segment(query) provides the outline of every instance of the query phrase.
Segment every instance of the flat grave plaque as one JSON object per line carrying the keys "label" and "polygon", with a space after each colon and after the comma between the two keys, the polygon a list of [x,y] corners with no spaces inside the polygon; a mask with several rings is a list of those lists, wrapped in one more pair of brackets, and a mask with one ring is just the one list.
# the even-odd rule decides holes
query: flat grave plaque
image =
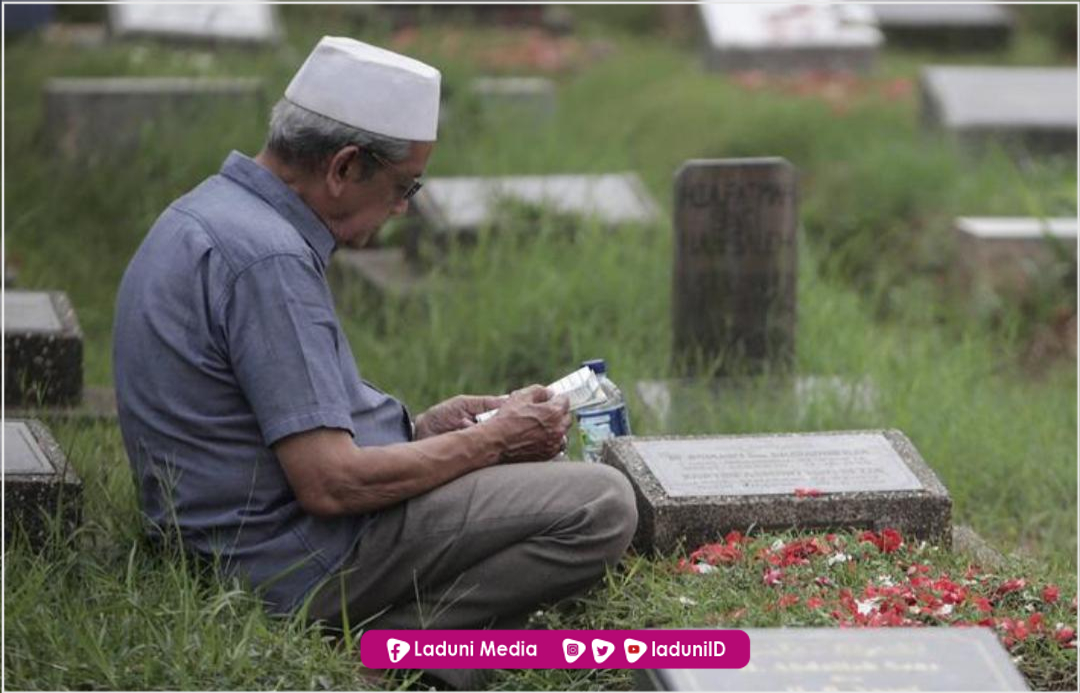
{"label": "flat grave plaque", "polygon": [[669,553],[681,547],[688,550],[721,537],[731,530],[746,531],[752,527],[760,531],[873,529],[896,528],[906,537],[934,540],[947,547],[951,541],[951,500],[947,491],[907,438],[897,430],[683,437],[617,438],[605,443],[601,461],[623,472],[634,487],[640,519],[634,541],[639,550]]}
{"label": "flat grave plaque", "polygon": [[1075,263],[1077,256],[1077,220],[1068,218],[1041,219],[1032,217],[958,217],[954,223],[956,270],[952,275],[963,290],[978,294],[988,289],[1001,296],[1018,299],[1029,293],[1047,272],[1066,271],[1069,262]]}
{"label": "flat grave plaque", "polygon": [[875,17],[889,44],[918,45],[942,49],[989,50],[1005,48],[1011,38],[1014,25],[1014,17],[1006,6],[980,3],[962,4],[953,2],[878,3],[870,6]]}
{"label": "flat grave plaque", "polygon": [[78,524],[81,513],[81,482],[69,465],[60,447],[47,428],[38,420],[13,420],[4,421],[4,447],[3,464],[4,486],[4,532],[9,545],[16,527],[21,528],[32,548],[40,546],[51,533],[48,518],[59,517],[65,529],[71,530]]}
{"label": "flat grave plaque", "polygon": [[63,326],[49,294],[45,292],[5,292],[5,330],[21,332],[40,331],[45,332],[62,330]]}
{"label": "flat grave plaque", "polygon": [[55,470],[41,451],[25,422],[19,421],[15,422],[5,421],[4,426],[5,445],[3,467],[5,474],[54,474]]}
{"label": "flat grave plaque", "polygon": [[426,226],[437,232],[473,232],[492,221],[497,203],[501,200],[552,208],[556,212],[591,216],[606,224],[650,222],[659,219],[659,209],[634,173],[600,175],[551,175],[492,177],[452,177],[431,179],[416,197],[416,207]]}
{"label": "flat grave plaque", "polygon": [[748,437],[732,437],[708,440],[642,441],[634,443],[635,448],[670,497],[766,494],[791,494],[795,488],[815,489],[828,493],[915,490],[923,486],[882,434],[872,432],[867,434],[811,435],[794,435],[776,439]]}
{"label": "flat grave plaque", "polygon": [[841,629],[807,628],[748,629],[752,653],[750,663],[743,669],[688,670],[682,669],[646,670],[645,677],[655,690],[678,691],[864,691],[868,690],[947,691],[1029,691],[1025,678],[1015,668],[1008,653],[988,628],[934,628]]}

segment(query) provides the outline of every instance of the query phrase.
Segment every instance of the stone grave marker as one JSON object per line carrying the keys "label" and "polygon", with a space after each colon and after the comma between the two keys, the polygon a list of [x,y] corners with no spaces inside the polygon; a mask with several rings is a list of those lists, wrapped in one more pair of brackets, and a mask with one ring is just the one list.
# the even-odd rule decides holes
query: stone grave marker
{"label": "stone grave marker", "polygon": [[548,208],[558,213],[581,215],[611,226],[629,223],[651,223],[659,220],[659,209],[635,173],[619,173],[602,175],[547,175],[492,177],[450,177],[430,179],[414,199],[415,210],[421,221],[420,226],[442,243],[452,237],[471,237],[481,228],[493,223],[499,202],[506,201]]}
{"label": "stone grave marker", "polygon": [[796,171],[784,158],[689,160],[675,173],[675,231],[673,285],[674,358],[679,369],[720,361],[719,375],[789,369],[794,360],[795,346],[797,250],[797,198]]}
{"label": "stone grave marker", "polygon": [[4,291],[4,358],[5,380],[4,402],[7,407],[46,405],[70,405],[79,401],[82,395],[83,336],[74,311],[67,296],[62,292],[16,291]]}
{"label": "stone grave marker", "polygon": [[935,2],[874,4],[870,6],[879,26],[890,45],[895,44],[929,47],[937,49],[990,50],[1007,48],[1013,34],[1015,18],[1007,6],[979,3],[964,4],[941,1]]}
{"label": "stone grave marker", "polygon": [[192,119],[209,119],[217,112],[226,113],[236,109],[251,112],[253,124],[266,113],[264,92],[261,80],[251,79],[114,77],[110,78],[59,78],[49,80],[45,88],[45,126],[48,140],[69,160],[91,160],[115,156],[133,150],[139,143],[145,126],[167,123],[183,124]]}
{"label": "stone grave marker", "polygon": [[752,653],[750,663],[742,669],[680,669],[642,670],[644,689],[666,691],[781,691],[785,690],[830,691],[906,690],[925,691],[1024,691],[1029,689],[1024,678],[1015,667],[1009,654],[989,628],[968,628],[864,628],[860,629],[794,628],[746,629],[750,637]]}
{"label": "stone grave marker", "polygon": [[883,39],[867,6],[855,4],[816,5],[810,4],[728,4],[704,3],[699,5],[707,41],[706,64],[709,69],[728,71],[758,70],[781,73],[810,70],[867,71],[873,67]]}
{"label": "stone grave marker", "polygon": [[1017,297],[1026,292],[1032,280],[1057,262],[1075,261],[1077,257],[1077,220],[1073,218],[1040,219],[1032,217],[958,217],[954,223],[954,236],[957,244],[958,278],[968,289],[980,283],[997,292]]}
{"label": "stone grave marker", "polygon": [[21,526],[33,546],[39,545],[48,535],[48,517],[56,517],[60,512],[60,519],[68,529],[73,529],[79,522],[81,503],[81,482],[71,468],[58,444],[43,424],[35,420],[5,420],[4,425],[4,454],[3,459],[5,540],[10,541],[15,526]]}
{"label": "stone grave marker", "polygon": [[538,77],[482,77],[472,81],[469,88],[471,95],[478,100],[484,112],[491,114],[503,114],[509,117],[526,117],[532,120],[541,120],[554,114],[556,107],[556,92],[554,83],[550,79]]}
{"label": "stone grave marker", "polygon": [[996,142],[1015,152],[1075,155],[1077,131],[1077,72],[1076,68],[1030,67],[931,66],[923,68],[920,79],[922,119],[926,129],[942,129],[965,146],[975,148]]}
{"label": "stone grave marker", "polygon": [[[623,437],[605,443],[601,461],[625,473],[635,488],[640,519],[634,542],[641,550],[672,552],[683,538],[688,548],[716,540],[731,530],[745,531],[752,526],[766,532],[792,529],[874,529],[895,528],[908,537],[930,539],[949,547],[951,539],[951,498],[944,487],[907,438],[896,429],[841,432],[691,437]],[[813,490],[821,495],[799,496],[796,490]]]}
{"label": "stone grave marker", "polygon": [[279,41],[282,33],[276,6],[250,2],[222,0],[213,4],[197,4],[173,5],[161,3],[140,3],[109,5],[108,20],[110,33],[119,38],[142,37],[171,40],[250,44],[267,44]]}

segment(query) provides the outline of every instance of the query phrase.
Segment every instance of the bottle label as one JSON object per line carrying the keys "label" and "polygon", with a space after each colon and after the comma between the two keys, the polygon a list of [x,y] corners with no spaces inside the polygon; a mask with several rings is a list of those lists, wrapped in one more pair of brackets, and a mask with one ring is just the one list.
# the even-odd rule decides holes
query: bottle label
{"label": "bottle label", "polygon": [[599,458],[603,443],[606,439],[630,434],[630,430],[625,406],[620,406],[604,410],[583,412],[578,415],[578,422],[583,444],[584,451],[587,458],[594,461]]}

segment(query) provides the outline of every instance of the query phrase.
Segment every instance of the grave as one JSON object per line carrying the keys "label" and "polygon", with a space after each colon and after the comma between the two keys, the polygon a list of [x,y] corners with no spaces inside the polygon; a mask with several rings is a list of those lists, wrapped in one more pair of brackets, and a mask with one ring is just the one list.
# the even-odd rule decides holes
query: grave
{"label": "grave", "polygon": [[282,32],[276,6],[234,0],[202,5],[174,5],[159,3],[112,4],[108,8],[108,23],[111,34],[119,38],[145,37],[165,40],[250,44],[266,44],[279,42]]}
{"label": "grave", "polygon": [[954,221],[954,233],[958,266],[958,278],[964,288],[983,287],[1003,295],[1018,296],[1026,293],[1033,280],[1045,275],[1055,264],[1075,263],[1077,259],[1077,220],[1073,218],[1040,219],[1032,217],[960,217]]}
{"label": "grave", "polygon": [[6,407],[46,405],[73,405],[82,398],[82,385],[83,336],[74,311],[68,298],[64,292],[4,291],[4,321],[5,379],[4,402]]}
{"label": "grave", "polygon": [[795,168],[783,158],[689,160],[675,173],[675,228],[673,290],[674,359],[677,370],[688,371],[719,361],[718,375],[785,371],[792,366],[795,349],[797,250],[797,189]]}
{"label": "grave", "polygon": [[470,84],[470,94],[479,101],[483,109],[490,112],[506,112],[506,115],[524,115],[534,119],[550,117],[556,109],[556,93],[554,83],[549,79],[538,77],[484,77],[473,80]]}
{"label": "grave", "polygon": [[47,538],[50,525],[49,518],[58,517],[68,531],[73,530],[79,523],[81,503],[81,482],[71,468],[57,442],[41,422],[34,420],[8,420],[4,421],[4,453],[3,460],[5,541],[10,542],[14,527],[21,526],[32,546],[38,546]]}
{"label": "grave", "polygon": [[814,70],[845,71],[867,71],[873,69],[883,38],[868,7],[856,4],[813,5],[809,4],[726,4],[704,3],[699,5],[706,36],[706,65],[709,69],[727,71],[759,70],[777,73]]}
{"label": "grave", "polygon": [[242,110],[251,111],[253,126],[265,113],[266,107],[262,83],[259,79],[167,78],[114,77],[110,78],[61,78],[48,80],[45,89],[45,135],[67,159],[84,161],[117,156],[137,148],[146,127],[159,127],[165,124],[183,125],[195,119],[205,123],[219,114]]}
{"label": "grave", "polygon": [[[437,242],[444,243],[452,237],[473,237],[480,229],[493,223],[500,203],[505,202],[541,207],[563,214],[574,214],[593,219],[606,226],[634,223],[654,223],[660,219],[660,210],[634,172],[600,175],[548,175],[489,177],[450,177],[430,179],[414,199],[414,208],[423,231],[429,231]],[[419,234],[414,233],[409,254],[414,256]]]}
{"label": "grave", "polygon": [[862,629],[794,628],[746,629],[750,637],[752,653],[750,663],[742,669],[680,669],[643,670],[639,680],[645,690],[674,691],[764,691],[797,690],[846,691],[889,690],[951,691],[1029,691],[1024,678],[1015,667],[1010,656],[989,628],[934,628],[866,628]]}
{"label": "grave", "polygon": [[330,269],[330,279],[337,287],[348,279],[357,278],[378,296],[400,299],[412,296],[422,290],[424,283],[424,277],[421,269],[407,258],[403,248],[383,247],[384,248],[341,249],[334,253]]}
{"label": "grave", "polygon": [[927,129],[942,130],[965,147],[976,149],[998,142],[1013,153],[1066,154],[1071,158],[1075,155],[1077,131],[1077,72],[1076,68],[1030,67],[931,66],[923,68],[920,79],[922,120]]}
{"label": "grave", "polygon": [[889,44],[949,50],[1003,50],[1007,47],[1013,35],[1015,19],[1008,7],[994,4],[961,4],[953,2],[926,2],[922,3],[895,3],[871,5],[872,11]]}
{"label": "grave", "polygon": [[[715,540],[732,530],[747,531],[752,525],[757,531],[872,529],[896,528],[906,536],[930,540],[946,547],[951,546],[951,496],[906,437],[897,430],[864,430],[839,432],[685,437],[625,437],[606,442],[601,461],[622,471],[634,486],[640,519],[634,541],[639,550],[670,553],[681,545],[693,547]],[[820,495],[796,494],[796,490],[813,490]]]}

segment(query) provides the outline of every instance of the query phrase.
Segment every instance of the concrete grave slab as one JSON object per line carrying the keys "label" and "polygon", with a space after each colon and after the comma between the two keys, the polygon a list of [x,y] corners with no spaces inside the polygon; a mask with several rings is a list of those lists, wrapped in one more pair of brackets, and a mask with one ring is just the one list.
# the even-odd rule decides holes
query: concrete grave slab
{"label": "concrete grave slab", "polygon": [[803,628],[747,629],[752,645],[752,660],[744,669],[681,669],[643,670],[642,683],[645,689],[665,691],[771,691],[794,690],[849,691],[884,690],[954,691],[1029,691],[1024,678],[1015,667],[1011,657],[989,628],[865,628],[859,629]]}
{"label": "concrete grave slab", "polygon": [[1077,258],[1077,220],[1073,218],[1040,219],[1031,217],[958,217],[954,223],[954,238],[956,243],[957,279],[965,290],[988,288],[998,294],[1018,297],[1028,292],[1033,281],[1044,274],[1056,264],[1074,262]]}
{"label": "concrete grave slab", "polygon": [[869,378],[847,378],[839,376],[799,376],[793,377],[759,376],[750,377],[717,378],[708,380],[688,378],[638,381],[635,389],[646,411],[664,429],[702,411],[716,411],[728,406],[743,410],[749,405],[760,402],[801,422],[807,421],[818,407],[834,407],[856,415],[873,416],[878,409],[879,391]]}
{"label": "concrete grave slab", "polygon": [[867,6],[855,4],[837,5],[787,4],[730,4],[702,3],[699,7],[706,34],[706,64],[709,69],[728,71],[760,70],[777,73],[813,70],[848,71],[866,71],[872,69],[884,38]]}
{"label": "concrete grave slab", "polygon": [[250,112],[253,124],[265,116],[265,100],[262,82],[257,79],[175,78],[115,77],[111,78],[61,78],[49,80],[45,87],[45,128],[48,141],[54,142],[60,154],[71,160],[89,162],[130,153],[139,143],[146,126],[166,124],[183,124],[192,119],[208,119],[218,112]]}
{"label": "concrete grave slab", "polygon": [[50,519],[58,516],[69,532],[78,525],[81,512],[81,482],[68,463],[61,449],[47,429],[39,420],[8,419],[4,423],[4,500],[5,539],[10,542],[14,528],[21,527],[32,546],[40,546],[48,534]]}
{"label": "concrete grave slab", "polygon": [[341,249],[335,253],[331,265],[332,280],[336,283],[357,278],[381,297],[403,298],[414,295],[423,290],[424,276],[421,270],[406,258],[404,248],[372,248],[360,250]]}
{"label": "concrete grave slab", "polygon": [[792,365],[795,353],[798,201],[797,176],[793,166],[781,157],[741,159],[689,160],[675,173],[675,233],[673,283],[673,353],[676,369],[691,372],[719,360],[719,375],[784,371]]}
{"label": "concrete grave slab", "polygon": [[[905,435],[893,429],[837,432],[687,437],[621,437],[606,443],[601,460],[625,473],[635,488],[640,519],[634,542],[639,549],[664,553],[675,551],[683,540],[688,548],[715,540],[732,530],[784,531],[791,529],[898,529],[906,536],[933,540],[948,547],[951,540],[951,500],[947,491]],[[797,497],[796,489],[813,489],[822,493],[812,497]]]}
{"label": "concrete grave slab", "polygon": [[4,358],[5,380],[4,402],[7,407],[47,405],[72,405],[80,400],[82,392],[83,335],[68,297],[62,292],[13,291],[4,292]]}
{"label": "concrete grave slab", "polygon": [[110,5],[108,15],[109,31],[118,38],[143,37],[171,40],[250,44],[267,44],[281,40],[282,30],[276,6],[235,0],[223,0],[212,4],[190,4],[139,3]]}
{"label": "concrete grave slab", "polygon": [[602,175],[549,175],[490,177],[451,177],[430,179],[415,197],[415,207],[426,228],[437,234],[470,234],[491,223],[498,204],[502,200],[549,208],[558,213],[575,214],[593,218],[604,224],[651,223],[660,219],[660,210],[634,172]]}
{"label": "concrete grave slab", "polygon": [[951,1],[870,4],[873,14],[888,43],[951,50],[993,50],[1006,48],[1014,33],[1015,18],[1007,6],[978,3],[963,4]]}
{"label": "concrete grave slab", "polygon": [[1028,67],[930,66],[923,68],[920,78],[922,119],[925,128],[944,131],[966,147],[979,148],[995,142],[1013,151],[1043,154],[1075,154],[1077,130],[1077,70],[1073,68]]}

